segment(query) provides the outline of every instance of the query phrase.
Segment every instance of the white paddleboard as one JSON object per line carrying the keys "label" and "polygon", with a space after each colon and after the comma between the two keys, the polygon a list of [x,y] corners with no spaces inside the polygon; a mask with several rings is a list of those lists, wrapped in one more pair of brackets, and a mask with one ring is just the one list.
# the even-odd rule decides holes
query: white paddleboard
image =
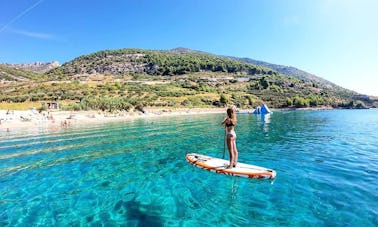
{"label": "white paddleboard", "polygon": [[208,156],[194,153],[186,154],[186,160],[191,164],[195,166],[212,172],[229,175],[250,178],[255,178],[274,179],[276,176],[276,171],[266,168],[254,165],[239,163],[233,168],[226,168],[229,164],[229,160],[222,159]]}

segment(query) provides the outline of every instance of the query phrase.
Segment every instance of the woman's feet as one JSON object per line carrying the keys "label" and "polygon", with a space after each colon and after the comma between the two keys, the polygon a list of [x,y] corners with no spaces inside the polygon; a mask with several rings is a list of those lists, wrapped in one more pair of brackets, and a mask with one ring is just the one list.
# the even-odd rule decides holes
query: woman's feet
{"label": "woman's feet", "polygon": [[228,165],[226,168],[226,169],[230,169],[236,167],[237,163],[233,163],[232,165]]}

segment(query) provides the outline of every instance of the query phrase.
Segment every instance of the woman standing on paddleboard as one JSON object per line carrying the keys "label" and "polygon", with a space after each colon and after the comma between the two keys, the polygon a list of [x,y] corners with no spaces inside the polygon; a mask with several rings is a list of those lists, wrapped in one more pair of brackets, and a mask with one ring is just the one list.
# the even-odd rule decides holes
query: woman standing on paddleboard
{"label": "woman standing on paddleboard", "polygon": [[227,138],[227,144],[229,152],[230,163],[228,167],[226,168],[231,168],[236,166],[238,159],[238,152],[236,146],[236,134],[234,128],[237,123],[237,120],[235,112],[233,108],[228,108],[227,111],[227,115],[225,119],[223,120],[221,124],[225,126],[225,130]]}

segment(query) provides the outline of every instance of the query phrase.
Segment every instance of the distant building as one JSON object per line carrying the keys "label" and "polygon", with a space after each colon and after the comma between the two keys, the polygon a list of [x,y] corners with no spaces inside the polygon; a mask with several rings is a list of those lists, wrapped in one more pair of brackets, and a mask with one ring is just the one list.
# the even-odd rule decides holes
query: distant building
{"label": "distant building", "polygon": [[43,102],[42,105],[42,109],[55,110],[59,110],[59,103],[55,101],[46,101],[48,102]]}
{"label": "distant building", "polygon": [[247,77],[241,77],[236,79],[238,80],[236,81],[241,82],[249,82],[251,79]]}

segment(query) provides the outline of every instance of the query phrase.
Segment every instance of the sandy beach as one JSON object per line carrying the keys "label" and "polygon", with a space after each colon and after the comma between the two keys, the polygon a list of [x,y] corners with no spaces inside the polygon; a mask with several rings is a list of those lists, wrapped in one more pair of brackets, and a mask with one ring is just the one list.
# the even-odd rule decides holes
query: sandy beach
{"label": "sandy beach", "polygon": [[80,124],[91,124],[115,121],[122,121],[140,118],[148,118],[169,116],[203,114],[216,113],[224,113],[226,108],[150,108],[146,108],[144,113],[139,111],[131,112],[124,112],[112,113],[97,111],[47,111],[39,112],[35,110],[17,111],[19,110],[0,110],[0,131],[6,131],[8,132],[17,130],[22,128],[48,127],[69,127]]}

